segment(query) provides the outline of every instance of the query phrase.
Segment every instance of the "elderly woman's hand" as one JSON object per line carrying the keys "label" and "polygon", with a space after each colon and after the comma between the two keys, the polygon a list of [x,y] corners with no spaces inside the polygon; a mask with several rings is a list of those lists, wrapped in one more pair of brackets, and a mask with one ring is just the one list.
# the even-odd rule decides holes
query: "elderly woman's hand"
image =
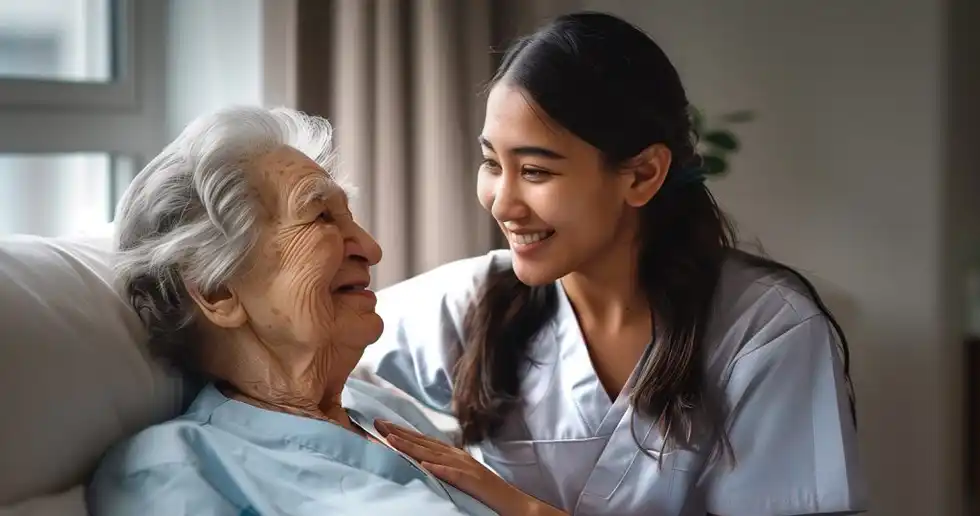
{"label": "elderly woman's hand", "polygon": [[558,516],[567,514],[521,491],[490,470],[474,458],[466,451],[425,435],[386,421],[378,421],[375,426],[390,445],[415,459],[428,471],[440,479],[469,494],[503,516],[517,515]]}

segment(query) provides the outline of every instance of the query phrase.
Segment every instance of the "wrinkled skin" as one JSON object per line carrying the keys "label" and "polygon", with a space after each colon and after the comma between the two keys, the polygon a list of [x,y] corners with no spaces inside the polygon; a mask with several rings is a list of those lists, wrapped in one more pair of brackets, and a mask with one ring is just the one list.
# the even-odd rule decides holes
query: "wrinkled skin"
{"label": "wrinkled skin", "polygon": [[[245,269],[219,292],[204,295],[189,284],[188,289],[200,308],[205,322],[205,368],[230,387],[227,395],[258,406],[332,421],[354,430],[340,403],[340,392],[365,348],[379,338],[384,325],[375,311],[376,298],[366,288],[370,280],[369,267],[380,262],[381,249],[371,236],[353,220],[345,192],[314,162],[295,149],[283,147],[254,159],[247,173],[260,209],[260,239]],[[342,288],[351,285],[362,287],[352,292]]]}

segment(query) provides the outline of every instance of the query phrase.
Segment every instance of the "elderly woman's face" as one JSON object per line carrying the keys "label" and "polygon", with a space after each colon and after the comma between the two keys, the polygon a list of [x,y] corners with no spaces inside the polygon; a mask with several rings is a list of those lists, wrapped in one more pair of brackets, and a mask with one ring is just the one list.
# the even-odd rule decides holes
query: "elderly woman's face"
{"label": "elderly woman's face", "polygon": [[260,220],[261,236],[249,272],[236,282],[235,288],[253,331],[265,344],[297,346],[287,354],[326,351],[330,368],[353,366],[363,349],[379,337],[384,326],[375,311],[376,297],[367,288],[370,281],[370,267],[380,261],[382,251],[375,240],[353,220],[345,193],[317,164],[295,149],[283,147],[258,159],[253,167],[251,181],[265,210],[265,216]]}

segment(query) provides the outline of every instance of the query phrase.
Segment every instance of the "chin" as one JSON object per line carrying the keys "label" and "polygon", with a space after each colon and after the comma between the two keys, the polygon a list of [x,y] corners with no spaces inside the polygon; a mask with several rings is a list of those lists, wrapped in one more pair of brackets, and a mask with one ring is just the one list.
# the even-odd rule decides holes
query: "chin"
{"label": "chin", "polygon": [[518,257],[514,257],[513,262],[513,266],[515,274],[520,281],[529,286],[539,286],[551,284],[564,275],[555,267],[540,263],[528,263]]}
{"label": "chin", "polygon": [[377,342],[382,336],[384,325],[381,317],[376,314],[361,314],[356,324],[347,325],[342,337],[346,346],[353,348],[366,348]]}
{"label": "chin", "polygon": [[367,327],[364,333],[371,336],[367,340],[367,345],[375,343],[383,335],[384,325],[383,320],[380,315],[375,313],[370,316],[365,317],[364,323]]}

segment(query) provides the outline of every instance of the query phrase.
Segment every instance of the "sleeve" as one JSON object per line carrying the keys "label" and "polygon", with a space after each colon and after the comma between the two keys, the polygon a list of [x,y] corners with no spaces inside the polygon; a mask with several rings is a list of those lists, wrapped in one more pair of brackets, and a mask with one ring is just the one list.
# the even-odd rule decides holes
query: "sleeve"
{"label": "sleeve", "polygon": [[768,342],[736,358],[725,391],[730,413],[728,432],[736,462],[723,459],[712,463],[706,471],[703,483],[708,513],[722,516],[832,513],[849,514],[867,511],[866,487],[859,464],[855,427],[851,415],[842,363],[834,331],[826,318],[819,314],[802,321]]}
{"label": "sleeve", "polygon": [[93,516],[246,516],[257,513],[249,507],[237,507],[218,493],[190,464],[180,463],[163,464],[130,472],[124,472],[110,463],[99,469],[88,487],[87,502],[89,513]]}
{"label": "sleeve", "polygon": [[446,414],[450,413],[452,364],[460,352],[463,341],[463,320],[477,293],[495,260],[506,259],[506,255],[495,251],[485,255],[451,262],[384,289],[378,292],[377,312],[384,320],[384,331],[379,340],[367,348],[353,376],[370,381],[370,375],[374,375],[393,385],[432,410]]}

